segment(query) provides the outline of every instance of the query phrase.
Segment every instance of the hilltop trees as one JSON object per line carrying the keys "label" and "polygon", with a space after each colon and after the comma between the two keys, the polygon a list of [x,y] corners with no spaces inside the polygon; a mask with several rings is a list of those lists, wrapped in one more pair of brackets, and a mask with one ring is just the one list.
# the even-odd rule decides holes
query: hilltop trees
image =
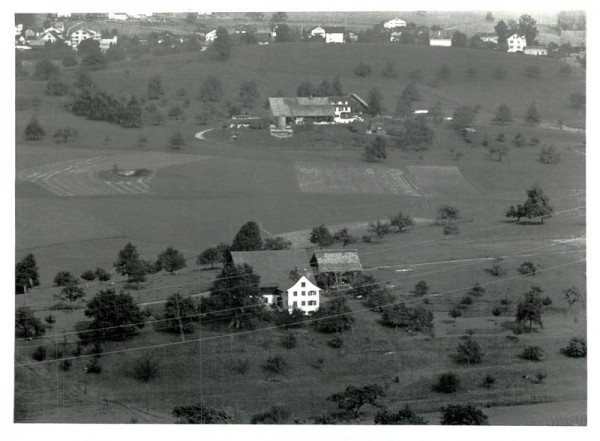
{"label": "hilltop trees", "polygon": [[512,206],[507,210],[506,215],[508,217],[516,217],[518,222],[521,217],[533,218],[540,217],[542,225],[545,217],[550,217],[553,211],[553,207],[549,203],[549,199],[538,185],[534,185],[531,189],[527,190],[527,199],[523,205]]}
{"label": "hilltop trees", "polygon": [[143,328],[144,324],[144,318],[139,308],[130,295],[124,292],[118,293],[112,289],[100,291],[88,302],[85,312],[85,316],[93,319],[88,329],[92,330],[91,336],[89,333],[79,335],[84,342],[89,338],[96,340],[122,340],[131,337],[137,333],[137,329]]}
{"label": "hilltop trees", "polygon": [[261,237],[259,225],[253,221],[249,221],[240,228],[233,241],[231,247],[231,251],[254,251],[261,250],[263,246],[263,242]]}
{"label": "hilltop trees", "polygon": [[36,260],[33,254],[29,253],[16,263],[15,270],[15,275],[16,293],[25,293],[32,288],[39,285],[39,275]]}
{"label": "hilltop trees", "polygon": [[157,259],[157,266],[172,274],[176,271],[185,267],[186,265],[186,261],[182,253],[176,249],[169,246],[167,249],[160,254]]}

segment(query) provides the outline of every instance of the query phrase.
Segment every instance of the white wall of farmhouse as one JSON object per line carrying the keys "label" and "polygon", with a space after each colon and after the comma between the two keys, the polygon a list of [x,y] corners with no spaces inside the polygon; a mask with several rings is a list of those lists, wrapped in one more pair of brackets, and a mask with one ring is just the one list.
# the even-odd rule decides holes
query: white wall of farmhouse
{"label": "white wall of farmhouse", "polygon": [[320,304],[321,289],[309,281],[307,277],[302,276],[296,283],[285,291],[282,296],[282,303],[284,308],[287,308],[290,313],[296,308],[301,310],[306,314],[316,312]]}

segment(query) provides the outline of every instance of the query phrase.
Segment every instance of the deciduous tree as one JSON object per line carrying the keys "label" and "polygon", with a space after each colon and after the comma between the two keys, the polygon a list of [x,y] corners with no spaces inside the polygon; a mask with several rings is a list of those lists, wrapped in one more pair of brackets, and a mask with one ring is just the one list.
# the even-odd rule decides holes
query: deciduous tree
{"label": "deciduous tree", "polygon": [[85,342],[89,340],[123,340],[134,336],[138,329],[144,328],[144,318],[139,308],[130,295],[124,292],[117,293],[112,289],[100,291],[88,302],[85,312],[85,316],[93,319],[88,329],[94,332],[80,334],[80,338]]}
{"label": "deciduous tree", "polygon": [[231,251],[257,251],[262,249],[263,243],[261,236],[260,229],[257,223],[253,221],[250,221],[242,226],[234,238],[231,247]]}
{"label": "deciduous tree", "polygon": [[176,249],[172,247],[168,247],[166,250],[159,254],[157,261],[157,265],[162,269],[171,273],[172,274],[176,271],[185,267],[186,265],[186,260],[181,252]]}
{"label": "deciduous tree", "polygon": [[15,314],[15,336],[19,338],[34,338],[45,334],[46,327],[34,314],[30,308],[26,306],[18,307]]}
{"label": "deciduous tree", "polygon": [[194,323],[198,321],[198,317],[195,306],[191,297],[184,297],[179,293],[175,293],[168,297],[164,306],[163,313],[163,318],[165,321],[160,323],[160,329],[172,333],[190,333],[194,331]]}
{"label": "deciduous tree", "polygon": [[148,98],[151,100],[156,100],[161,98],[164,94],[161,77],[159,75],[155,75],[149,79],[148,84],[147,90]]}
{"label": "deciduous tree", "polygon": [[518,324],[523,324],[529,322],[530,332],[532,334],[533,324],[536,324],[543,328],[542,317],[541,319],[542,307],[542,302],[540,296],[542,290],[537,286],[533,286],[530,290],[524,294],[522,301],[518,303],[515,321]]}
{"label": "deciduous tree", "polygon": [[329,230],[325,225],[321,224],[322,225],[313,228],[309,239],[311,243],[317,245],[321,248],[331,245],[334,241],[332,234]]}
{"label": "deciduous tree", "polygon": [[24,133],[27,140],[39,140],[43,138],[46,134],[46,132],[41,125],[38,120],[34,115],[30,120],[25,129]]}
{"label": "deciduous tree", "polygon": [[39,276],[38,269],[35,257],[33,254],[29,253],[16,263],[15,268],[15,275],[16,293],[25,293],[32,288],[39,285]]}
{"label": "deciduous tree", "polygon": [[326,303],[321,305],[318,310],[313,316],[314,320],[314,327],[317,331],[325,333],[340,333],[350,329],[354,321],[351,310],[344,297],[336,297]]}
{"label": "deciduous tree", "polygon": [[442,415],[440,420],[440,424],[445,425],[488,425],[488,417],[483,412],[472,405],[468,404],[469,405],[449,405],[441,408]]}
{"label": "deciduous tree", "polygon": [[214,269],[214,263],[221,263],[224,261],[222,252],[219,251],[217,247],[210,247],[205,250],[198,256],[197,261],[197,265],[206,265],[210,264],[212,269]]}

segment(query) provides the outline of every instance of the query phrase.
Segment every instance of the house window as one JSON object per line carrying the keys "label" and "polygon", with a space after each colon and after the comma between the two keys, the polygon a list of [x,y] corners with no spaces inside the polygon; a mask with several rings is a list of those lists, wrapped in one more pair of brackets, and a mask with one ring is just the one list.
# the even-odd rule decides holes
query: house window
{"label": "house window", "polygon": [[316,301],[312,300],[313,301],[308,301],[308,305],[310,306],[314,306],[316,305]]}
{"label": "house window", "polygon": [[294,291],[294,294],[292,295],[297,296],[297,291]]}
{"label": "house window", "polygon": [[309,294],[307,295],[311,296],[316,295],[316,291],[309,291]]}
{"label": "house window", "polygon": [[305,296],[306,295],[306,291],[302,291],[302,296]]}
{"label": "house window", "polygon": [[305,287],[306,285],[305,281],[304,283],[303,281],[301,284],[301,287]]}
{"label": "house window", "polygon": [[306,302],[304,301],[301,302],[302,306],[306,306]]}
{"label": "house window", "polygon": [[295,301],[293,303],[293,307],[297,307],[298,303],[299,302]]}

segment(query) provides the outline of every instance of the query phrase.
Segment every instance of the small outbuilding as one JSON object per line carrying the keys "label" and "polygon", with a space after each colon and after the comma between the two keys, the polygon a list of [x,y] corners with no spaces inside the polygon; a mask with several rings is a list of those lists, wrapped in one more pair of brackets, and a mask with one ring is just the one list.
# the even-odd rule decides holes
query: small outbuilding
{"label": "small outbuilding", "polygon": [[363,271],[363,269],[357,250],[319,250],[315,251],[310,261],[314,274],[327,291],[332,285],[339,289],[340,283],[355,283],[358,273]]}

